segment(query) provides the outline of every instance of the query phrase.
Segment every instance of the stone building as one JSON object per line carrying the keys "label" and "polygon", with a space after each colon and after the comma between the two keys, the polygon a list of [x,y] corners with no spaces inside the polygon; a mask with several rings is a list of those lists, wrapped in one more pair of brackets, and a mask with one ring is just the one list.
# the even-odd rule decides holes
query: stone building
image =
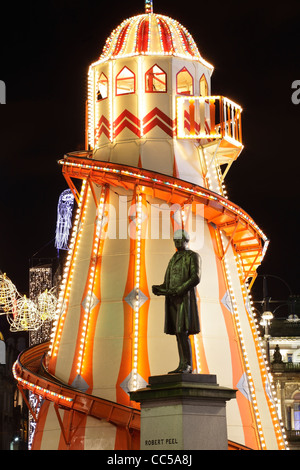
{"label": "stone building", "polygon": [[300,450],[300,319],[295,315],[291,315],[287,318],[277,319],[273,320],[270,327],[270,335],[267,342],[270,356],[271,370],[275,384],[279,410],[286,431],[290,450]]}
{"label": "stone building", "polygon": [[0,450],[20,450],[27,449],[27,433],[28,411],[21,394],[17,387],[17,384],[12,374],[12,366],[19,353],[26,346],[26,342],[23,336],[16,335],[5,339],[0,331]]}

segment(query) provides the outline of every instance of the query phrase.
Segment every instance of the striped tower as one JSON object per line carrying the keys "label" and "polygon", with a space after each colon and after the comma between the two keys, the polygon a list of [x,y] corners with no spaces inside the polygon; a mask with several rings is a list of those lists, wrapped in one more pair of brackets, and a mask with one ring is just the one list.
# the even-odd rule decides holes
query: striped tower
{"label": "striped tower", "polygon": [[[225,192],[224,179],[231,165],[242,150],[241,107],[224,97],[210,95],[212,66],[202,58],[192,37],[184,27],[171,18],[154,13],[151,2],[146,2],[146,12],[126,20],[112,32],[98,61],[89,67],[86,134],[88,151],[67,154],[60,163],[64,175],[77,200],[77,209],[59,297],[57,315],[43,368],[42,378],[22,365],[22,357],[14,370],[20,386],[31,389],[44,398],[38,416],[32,449],[139,449],[138,404],[130,401],[129,391],[145,387],[149,376],[164,374],[178,366],[176,338],[164,334],[164,298],[152,296],[152,285],[162,283],[167,264],[174,252],[173,231],[182,226],[191,234],[190,248],[199,253],[202,261],[202,275],[197,290],[201,332],[191,337],[194,373],[216,374],[219,385],[237,389],[236,399],[227,403],[228,440],[253,449],[286,449],[272,388],[272,384],[251,303],[250,290],[268,243],[265,235],[246,212],[228,199]],[[23,361],[30,363],[28,352]]]}

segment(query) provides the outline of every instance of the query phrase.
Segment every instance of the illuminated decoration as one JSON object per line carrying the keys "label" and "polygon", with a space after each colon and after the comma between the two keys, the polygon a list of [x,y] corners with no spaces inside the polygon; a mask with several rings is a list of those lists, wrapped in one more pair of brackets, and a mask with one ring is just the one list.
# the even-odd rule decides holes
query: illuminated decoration
{"label": "illuminated decoration", "polygon": [[16,306],[16,302],[18,294],[15,286],[5,273],[0,275],[0,314],[7,314],[7,312],[11,312],[15,311]]}
{"label": "illuminated decoration", "polygon": [[[167,192],[169,187],[172,192],[178,191],[184,193],[186,198],[188,195],[200,198],[201,202],[205,201],[204,204],[209,207],[209,201],[214,201],[219,203],[222,207],[221,211],[225,213],[224,208],[229,216],[230,211],[233,218],[241,218],[255,230],[259,235],[264,243],[259,249],[261,257],[258,261],[261,262],[268,247],[269,241],[266,235],[249,215],[238,206],[215,193],[204,188],[178,180],[164,176],[142,169],[129,168],[122,165],[114,164],[99,162],[89,159],[84,158],[80,159],[73,154],[67,154],[64,160],[60,160],[59,164],[63,166],[63,171],[66,177],[73,174],[81,178],[87,178],[92,169],[95,176],[100,174],[100,181],[106,181],[105,174],[108,174],[107,182],[114,176],[118,179],[120,175],[125,180],[133,182],[137,180],[144,185],[150,184],[154,187],[163,187]],[[245,271],[247,278],[253,276],[252,271]],[[251,247],[254,248],[254,239]]]}
{"label": "illuminated decoration", "polygon": [[[10,327],[10,331],[14,332],[19,331],[28,331],[30,332],[38,330],[44,323],[52,320],[55,313],[57,300],[52,290],[48,291],[47,289],[43,292],[34,300],[20,295],[16,287],[8,277],[6,274],[0,274],[0,307],[2,314],[6,314]],[[31,276],[30,293],[33,298],[33,292],[42,287],[40,283],[33,285],[32,278],[32,267],[30,271]],[[46,268],[47,270],[51,272],[51,268]],[[40,271],[42,268],[36,268]],[[36,270],[34,274],[36,275]]]}
{"label": "illuminated decoration", "polygon": [[70,292],[70,283],[71,285],[74,270],[74,266],[76,262],[76,256],[78,243],[81,238],[81,234],[82,224],[79,225],[80,219],[84,223],[85,216],[85,212],[82,212],[83,203],[87,197],[87,190],[88,188],[85,182],[82,185],[81,193],[73,227],[72,236],[71,234],[69,252],[67,256],[64,271],[62,277],[62,281],[60,285],[60,291],[58,297],[57,307],[51,335],[50,334],[51,339],[50,354],[54,354],[56,356],[64,323],[66,310],[66,305],[68,301]]}
{"label": "illuminated decoration", "polygon": [[[35,432],[36,426],[36,420],[33,418],[35,417],[37,420],[41,406],[41,402],[42,400],[39,395],[36,394],[30,391],[29,392],[29,402],[31,410],[33,410],[34,413],[34,417],[33,416],[31,412],[29,412],[28,433],[28,450],[31,450],[33,440]],[[18,379],[15,373],[14,376],[17,381]],[[23,385],[25,386],[26,385],[23,381]]]}
{"label": "illuminated decoration", "polygon": [[57,401],[68,402],[66,403],[72,402],[73,399],[69,397],[63,395],[52,391],[37,385],[37,384],[32,383],[19,377],[16,370],[17,366],[17,362],[16,364],[15,362],[12,370],[14,377],[18,382],[21,385],[25,388],[44,397],[44,398],[48,399],[52,401]]}
{"label": "illuminated decoration", "polygon": [[89,269],[88,282],[88,287],[85,299],[84,300],[82,325],[80,329],[80,343],[77,358],[76,374],[80,376],[84,365],[89,363],[89,351],[87,338],[93,333],[90,330],[92,321],[92,317],[94,308],[97,304],[98,300],[94,293],[94,289],[97,277],[99,278],[100,274],[97,264],[97,259],[101,254],[103,244],[105,220],[105,200],[107,191],[105,187],[102,190],[98,206],[97,213],[97,221],[95,229],[93,251],[93,255]]}
{"label": "illuminated decoration", "polygon": [[66,190],[62,192],[59,198],[57,210],[57,221],[56,230],[55,247],[59,250],[68,250],[68,244],[69,232],[71,228],[72,224],[72,213],[74,202],[74,197],[70,189],[66,189]]}
{"label": "illuminated decoration", "polygon": [[40,294],[37,298],[37,304],[38,312],[40,317],[43,322],[47,321],[51,321],[54,317],[56,312],[56,307],[57,299],[55,295],[53,294],[53,290],[51,291],[45,290],[44,292]]}
{"label": "illuminated decoration", "polygon": [[191,35],[181,24],[169,17],[152,13],[154,12],[150,11],[145,14],[133,17],[123,21],[119,27],[115,29],[107,40],[99,61],[103,61],[114,58],[127,57],[143,54],[144,55],[160,55],[173,56],[200,61],[212,70],[214,67],[202,58],[196,45]]}
{"label": "illuminated decoration", "polygon": [[48,290],[52,290],[52,267],[49,263],[45,265],[39,265],[30,267],[29,272],[29,298],[34,301],[36,301],[37,297],[43,292],[47,289]]}
{"label": "illuminated decoration", "polygon": [[[210,96],[213,67],[203,59],[192,37],[184,27],[171,18],[153,12],[153,3],[146,0],[145,13],[125,20],[110,34],[99,59],[89,67],[86,125],[86,150],[66,154],[58,163],[77,203],[77,207],[61,282],[45,366],[52,379],[42,378],[42,389],[35,393],[44,397],[31,449],[138,449],[138,443],[120,422],[111,421],[107,415],[88,411],[97,405],[110,403],[109,414],[116,406],[139,413],[139,405],[130,399],[130,391],[146,387],[150,375],[163,375],[178,364],[175,338],[163,333],[164,298],[153,296],[149,287],[163,281],[167,264],[174,252],[173,233],[178,226],[187,230],[190,236],[189,246],[202,257],[201,283],[196,287],[201,332],[191,337],[193,373],[216,374],[220,385],[237,390],[236,398],[226,410],[228,439],[255,450],[285,449],[287,445],[277,410],[273,386],[251,304],[250,291],[269,244],[267,236],[247,212],[229,200],[224,183],[230,169],[243,150],[241,127],[242,107],[222,95]],[[27,370],[31,357],[37,358],[45,352],[35,345],[28,353],[28,361],[15,368],[20,387],[32,390],[41,379],[36,370]],[[54,388],[64,398],[72,391],[75,402],[62,401],[60,405],[46,394],[47,387]]]}
{"label": "illuminated decoration", "polygon": [[[50,339],[51,327],[53,314],[55,314],[55,309],[53,313],[53,304],[57,301],[56,297],[50,300],[45,294],[49,293],[53,296],[52,277],[52,265],[38,265],[29,268],[29,298],[36,303],[39,311],[39,314],[43,322],[39,328],[29,331],[29,345],[30,347],[44,343]],[[33,411],[33,413],[29,412],[28,427],[28,448],[31,449],[32,444],[36,427],[36,418],[38,417],[41,405],[41,398],[30,391],[29,390],[28,397],[30,407]],[[38,299],[41,295],[42,304],[40,307]],[[50,306],[50,312],[47,310]]]}
{"label": "illuminated decoration", "polygon": [[[177,97],[177,111],[178,125],[177,132],[178,138],[190,139],[201,138],[218,138],[225,137],[231,140],[233,144],[242,147],[241,124],[241,117],[242,107],[227,98],[218,96],[195,96],[187,98]],[[205,128],[205,121],[203,118],[205,111],[204,106],[205,102],[209,104],[209,116],[210,128]],[[215,122],[216,112],[216,104],[218,107],[220,122]],[[223,127],[220,123],[224,123]]]}
{"label": "illuminated decoration", "polygon": [[153,0],[146,0],[145,3],[145,12],[148,13],[153,13]]}
{"label": "illuminated decoration", "polygon": [[23,297],[19,297],[16,302],[16,309],[15,313],[11,314],[7,314],[7,319],[10,325],[10,331],[14,332],[21,331],[26,331],[35,330],[39,328],[42,324],[42,320],[39,314],[38,309],[35,303],[29,299],[24,295]]}

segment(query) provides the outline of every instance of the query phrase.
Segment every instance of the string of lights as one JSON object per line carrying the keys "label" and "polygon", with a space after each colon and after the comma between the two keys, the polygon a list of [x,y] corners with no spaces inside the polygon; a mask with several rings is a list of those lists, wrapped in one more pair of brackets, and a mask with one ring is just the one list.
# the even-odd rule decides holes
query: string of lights
{"label": "string of lights", "polygon": [[10,325],[10,331],[14,332],[19,331],[30,331],[37,330],[46,321],[52,320],[56,307],[56,297],[53,290],[48,291],[47,289],[38,296],[36,300],[32,300],[25,295],[21,296],[17,290],[16,286],[12,282],[5,274],[0,274],[0,305],[1,313],[6,315],[8,322]]}

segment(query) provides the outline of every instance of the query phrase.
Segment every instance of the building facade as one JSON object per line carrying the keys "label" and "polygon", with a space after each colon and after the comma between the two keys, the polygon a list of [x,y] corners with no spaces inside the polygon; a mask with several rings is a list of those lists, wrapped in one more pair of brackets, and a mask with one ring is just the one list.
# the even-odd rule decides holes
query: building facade
{"label": "building facade", "polygon": [[275,385],[279,411],[286,430],[290,450],[300,450],[300,321],[298,317],[294,316],[290,318],[276,319],[272,321],[270,328],[270,336],[268,340],[270,355],[270,366]]}

